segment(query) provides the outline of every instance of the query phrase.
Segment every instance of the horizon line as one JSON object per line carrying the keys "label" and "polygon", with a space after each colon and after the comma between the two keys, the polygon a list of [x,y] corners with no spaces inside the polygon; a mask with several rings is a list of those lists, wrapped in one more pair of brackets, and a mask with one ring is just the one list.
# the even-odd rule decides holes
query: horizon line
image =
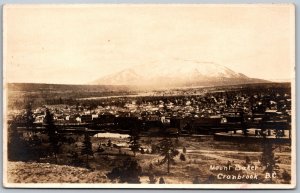
{"label": "horizon line", "polygon": [[[113,84],[91,84],[85,83],[87,84],[81,83],[83,84],[71,83],[58,83],[40,82],[7,82],[3,84],[39,84],[56,85],[67,85],[84,86],[148,86],[146,85],[125,85],[119,84],[121,85]],[[270,80],[264,80],[266,81],[270,81],[268,82],[244,83],[230,84],[227,86],[234,85],[252,84],[262,84],[267,83],[265,84],[272,83],[290,83],[293,81],[290,79],[280,79],[280,82],[279,79],[272,79]],[[223,85],[215,85],[218,86],[225,86]],[[185,87],[187,86],[183,86],[181,87]],[[200,84],[199,86],[201,86]]]}

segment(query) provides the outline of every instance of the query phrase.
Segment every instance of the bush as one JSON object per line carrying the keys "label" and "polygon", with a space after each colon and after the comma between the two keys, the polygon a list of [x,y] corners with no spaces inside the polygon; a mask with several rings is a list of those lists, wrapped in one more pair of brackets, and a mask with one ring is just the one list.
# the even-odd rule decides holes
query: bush
{"label": "bush", "polygon": [[105,149],[100,145],[99,145],[96,151],[96,152],[101,153],[105,151]]}
{"label": "bush", "polygon": [[212,175],[210,175],[204,183],[207,184],[211,184],[215,183],[215,177]]}
{"label": "bush", "polygon": [[185,155],[184,154],[180,154],[180,160],[182,161],[186,161]]}
{"label": "bush", "polygon": [[78,153],[74,151],[72,151],[71,154],[72,155],[71,158],[71,164],[75,166],[82,166],[83,164],[83,162],[79,157]]}
{"label": "bush", "polygon": [[160,177],[159,182],[159,184],[165,184],[165,181],[163,177]]}
{"label": "bush", "polygon": [[110,147],[112,146],[112,143],[110,139],[109,139],[107,143],[107,146]]}
{"label": "bush", "polygon": [[201,183],[199,177],[200,176],[196,176],[193,181],[193,184],[200,184]]}
{"label": "bush", "polygon": [[158,181],[157,180],[154,174],[152,173],[150,173],[149,176],[149,184],[154,184]]}
{"label": "bush", "polygon": [[247,157],[246,155],[245,160],[246,164],[250,164],[251,161],[248,155]]}
{"label": "bush", "polygon": [[282,172],[282,177],[285,183],[290,183],[291,177],[291,176],[285,169],[283,173]]}
{"label": "bush", "polygon": [[39,159],[39,155],[42,153],[41,150],[33,145],[34,146],[30,146],[30,145],[21,135],[15,128],[9,128],[8,133],[9,137],[8,142],[8,160],[15,161],[24,161],[37,160]]}
{"label": "bush", "polygon": [[140,183],[140,179],[139,176],[141,175],[142,171],[141,167],[139,165],[136,160],[130,159],[132,158],[128,158],[124,160],[121,166],[113,168],[112,171],[107,174],[107,177],[112,181],[116,180],[117,179],[122,183]]}
{"label": "bush", "polygon": [[159,147],[156,145],[152,145],[151,148],[151,154],[154,154],[159,153]]}

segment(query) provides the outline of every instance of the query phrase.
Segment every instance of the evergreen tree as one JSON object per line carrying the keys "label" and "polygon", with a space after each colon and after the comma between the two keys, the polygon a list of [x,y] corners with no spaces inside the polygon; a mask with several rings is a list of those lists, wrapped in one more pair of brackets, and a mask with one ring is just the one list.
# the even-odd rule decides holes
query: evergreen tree
{"label": "evergreen tree", "polygon": [[86,167],[89,168],[88,161],[88,157],[89,155],[93,156],[92,146],[91,139],[88,133],[85,133],[84,137],[83,148],[81,152],[82,155],[86,155]]}
{"label": "evergreen tree", "polygon": [[27,128],[31,128],[33,127],[34,119],[34,118],[32,110],[32,104],[31,102],[27,104],[26,107],[26,112],[25,116],[26,122],[26,126]]}
{"label": "evergreen tree", "polygon": [[271,184],[273,181],[273,180],[272,176],[273,172],[277,171],[279,168],[277,164],[278,160],[278,158],[274,156],[274,149],[272,143],[269,143],[265,140],[264,140],[262,145],[263,147],[263,149],[261,157],[261,163],[265,168],[264,172],[265,172],[269,173],[271,178],[270,179]]}
{"label": "evergreen tree", "polygon": [[59,136],[57,129],[54,123],[53,116],[53,114],[48,110],[50,109],[46,109],[45,124],[46,129],[49,139],[50,147],[51,147],[50,151],[53,155],[54,154],[55,159],[55,163],[57,163],[58,162],[57,157],[58,152],[61,145],[60,143]]}
{"label": "evergreen tree", "polygon": [[249,132],[246,125],[244,118],[244,111],[241,111],[240,114],[240,120],[242,129],[244,136],[248,137],[246,136],[248,136],[248,132]]}
{"label": "evergreen tree", "polygon": [[112,145],[111,139],[109,139],[107,145],[109,147],[113,146]]}
{"label": "evergreen tree", "polygon": [[167,163],[167,171],[169,174],[170,170],[170,165],[175,163],[174,157],[178,155],[179,153],[179,152],[176,148],[170,137],[166,136],[160,141],[159,145],[161,154],[164,157],[160,163],[161,164]]}
{"label": "evergreen tree", "polygon": [[139,134],[139,130],[137,128],[133,128],[132,130],[131,128],[131,131],[129,139],[130,140],[129,143],[130,145],[129,146],[131,149],[132,152],[133,150],[134,156],[136,156],[136,152],[138,152],[140,148],[139,139],[140,139]]}

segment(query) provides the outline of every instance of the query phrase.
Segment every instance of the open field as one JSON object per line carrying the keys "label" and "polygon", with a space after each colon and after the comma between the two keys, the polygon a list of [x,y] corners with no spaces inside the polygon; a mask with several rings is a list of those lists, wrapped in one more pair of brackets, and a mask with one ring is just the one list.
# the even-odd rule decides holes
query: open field
{"label": "open field", "polygon": [[[127,137],[117,138],[92,137],[92,141],[94,157],[89,156],[89,169],[84,168],[84,163],[85,157],[78,157],[82,161],[82,166],[76,167],[70,166],[72,158],[68,156],[72,147],[68,145],[64,145],[58,157],[58,165],[47,163],[52,161],[49,157],[39,161],[45,163],[27,162],[9,162],[8,169],[8,181],[16,183],[72,183],[76,182],[81,183],[107,183],[111,182],[106,175],[115,167],[119,166],[123,159],[130,157],[137,160],[142,169],[142,173],[140,179],[140,183],[149,183],[149,173],[154,174],[157,180],[163,176],[165,183],[180,184],[187,184],[192,183],[197,176],[201,183],[269,183],[269,179],[265,179],[265,175],[264,168],[260,162],[262,154],[260,145],[251,144],[252,148],[248,148],[249,144],[241,144],[226,142],[216,142],[210,137],[204,136],[182,138],[178,140],[174,140],[178,148],[179,152],[185,156],[185,161],[181,160],[179,155],[175,157],[175,163],[170,166],[170,173],[167,173],[167,164],[159,164],[163,157],[157,153],[151,153],[151,147],[162,139],[158,138],[145,137],[141,138],[141,145],[144,149],[144,153],[138,152],[135,157],[128,146],[128,141]],[[290,173],[291,157],[290,148],[288,144],[281,144],[281,152],[279,148],[274,149],[275,157],[279,157],[277,164],[279,168],[276,172],[277,176],[272,183],[286,183],[282,177],[284,170]],[[248,175],[257,175],[257,180],[241,179],[223,179],[223,175]],[[211,168],[215,166],[227,166],[232,165],[231,171],[217,170]],[[249,165],[256,168],[252,170],[237,170]],[[103,150],[100,152],[96,151],[100,145]],[[109,139],[111,142],[111,146],[107,146]],[[187,151],[183,154],[183,146]],[[82,142],[78,142],[78,147]],[[115,184],[119,181],[113,181]],[[248,163],[245,162],[249,159]]]}

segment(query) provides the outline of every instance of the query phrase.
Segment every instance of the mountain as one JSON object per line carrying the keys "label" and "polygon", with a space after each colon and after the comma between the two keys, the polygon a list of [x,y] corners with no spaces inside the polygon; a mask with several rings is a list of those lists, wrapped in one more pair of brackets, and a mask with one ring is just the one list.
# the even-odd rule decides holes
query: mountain
{"label": "mountain", "polygon": [[202,62],[191,60],[186,60],[174,59],[163,63],[155,62],[150,64],[140,65],[125,69],[121,71],[102,77],[91,84],[104,85],[133,85],[138,86],[161,87],[168,87],[191,86],[216,86],[221,85],[244,84],[250,83],[269,82],[264,80],[250,78],[243,74],[235,72],[227,67],[211,62]]}

